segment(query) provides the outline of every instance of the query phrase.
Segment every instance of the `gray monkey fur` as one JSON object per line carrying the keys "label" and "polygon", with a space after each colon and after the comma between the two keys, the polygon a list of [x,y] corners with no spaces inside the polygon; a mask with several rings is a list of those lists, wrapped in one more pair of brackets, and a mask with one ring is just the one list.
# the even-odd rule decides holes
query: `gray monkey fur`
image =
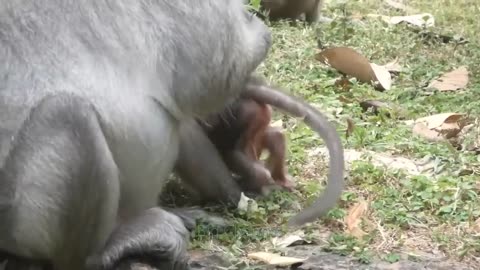
{"label": "gray monkey fur", "polygon": [[248,77],[265,57],[271,42],[269,29],[255,17],[246,13],[241,0],[134,0],[0,0],[0,140],[0,250],[28,259],[50,260],[55,270],[112,269],[123,256],[134,256],[144,252],[161,261],[158,265],[173,269],[187,269],[185,261],[187,232],[180,218],[167,211],[154,207],[168,174],[172,171],[179,149],[178,129],[182,122],[220,109],[243,89]]}

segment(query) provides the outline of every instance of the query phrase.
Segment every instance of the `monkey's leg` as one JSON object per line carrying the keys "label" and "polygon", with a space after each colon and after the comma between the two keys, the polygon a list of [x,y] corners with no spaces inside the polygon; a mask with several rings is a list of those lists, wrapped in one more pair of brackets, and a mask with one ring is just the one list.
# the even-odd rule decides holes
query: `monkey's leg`
{"label": "monkey's leg", "polygon": [[133,265],[139,263],[151,266],[152,268],[161,270],[165,269],[180,270],[189,269],[188,264],[187,247],[189,234],[182,221],[179,217],[160,208],[157,207],[149,209],[121,224],[116,228],[110,236],[105,246],[98,256],[89,257],[88,264],[90,270],[119,270],[136,269]]}
{"label": "monkey's leg", "polygon": [[253,160],[242,152],[241,150],[234,150],[226,156],[227,162],[234,172],[241,176],[240,182],[242,187],[245,191],[251,191],[255,193],[264,195],[268,195],[270,189],[269,187],[266,191],[265,187],[272,186],[276,185],[271,176],[270,171],[260,162],[256,160]]}
{"label": "monkey's leg", "polygon": [[237,205],[240,199],[241,191],[237,183],[233,178],[231,172],[226,165],[215,147],[211,142],[197,122],[192,120],[182,124],[180,131],[180,143],[179,156],[176,165],[176,171],[180,178],[189,185],[205,200]]}
{"label": "monkey's leg", "polygon": [[119,197],[119,183],[117,169],[94,110],[87,101],[70,94],[57,94],[44,98],[34,107],[14,138],[0,175],[0,250],[10,253],[23,258],[48,261],[57,269],[84,270],[85,258],[102,245],[115,226]]}
{"label": "monkey's leg", "polygon": [[291,179],[286,168],[286,141],[285,136],[282,131],[277,128],[273,127],[269,127],[265,133],[263,139],[263,145],[267,148],[270,153],[270,155],[267,161],[267,168],[270,170],[272,177],[276,183],[290,191],[295,187],[295,183]]}

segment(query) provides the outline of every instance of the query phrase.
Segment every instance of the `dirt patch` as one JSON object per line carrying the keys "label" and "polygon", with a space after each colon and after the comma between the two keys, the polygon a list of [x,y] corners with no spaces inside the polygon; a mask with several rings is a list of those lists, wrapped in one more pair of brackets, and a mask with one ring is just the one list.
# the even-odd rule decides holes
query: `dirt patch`
{"label": "dirt patch", "polygon": [[[352,257],[333,254],[322,251],[321,248],[314,246],[298,246],[296,247],[288,248],[285,253],[287,256],[302,257],[309,257],[307,261],[301,264],[283,268],[263,265],[258,265],[258,269],[284,269],[319,270],[339,270],[343,269],[378,270],[443,270],[464,270],[479,269],[478,267],[468,266],[460,263],[443,260],[433,260],[430,258],[416,258],[416,262],[405,259],[395,263],[375,261],[370,264],[362,264]],[[191,257],[191,267],[196,270],[219,269],[245,269],[245,265],[233,265],[224,259],[218,254],[199,251],[195,251],[196,256]]]}

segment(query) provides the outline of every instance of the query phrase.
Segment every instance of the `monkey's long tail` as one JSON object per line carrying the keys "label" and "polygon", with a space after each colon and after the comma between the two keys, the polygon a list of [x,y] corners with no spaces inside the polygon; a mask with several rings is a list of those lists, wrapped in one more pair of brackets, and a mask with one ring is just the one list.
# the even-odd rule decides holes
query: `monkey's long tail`
{"label": "monkey's long tail", "polygon": [[345,186],[344,175],[344,153],[342,144],[339,135],[334,127],[322,113],[310,105],[273,87],[257,83],[252,80],[247,86],[242,96],[269,104],[293,116],[303,118],[305,123],[322,137],[329,151],[330,163],[330,167],[327,185],[322,195],[311,205],[306,208],[289,220],[288,225],[289,227],[299,226],[312,221],[324,215],[335,206],[343,191]]}

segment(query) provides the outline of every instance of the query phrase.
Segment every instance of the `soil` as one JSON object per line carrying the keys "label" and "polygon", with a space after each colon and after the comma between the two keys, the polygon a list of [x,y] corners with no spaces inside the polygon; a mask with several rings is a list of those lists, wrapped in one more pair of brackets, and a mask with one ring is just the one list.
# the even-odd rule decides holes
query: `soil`
{"label": "soil", "polygon": [[[259,264],[258,269],[287,269],[310,270],[340,270],[344,269],[367,270],[457,270],[467,270],[480,269],[455,262],[429,259],[427,260],[418,259],[415,261],[404,260],[393,263],[375,261],[368,264],[364,264],[352,257],[342,256],[321,251],[321,247],[311,246],[298,246],[286,249],[286,255],[301,258],[309,257],[308,260],[301,264],[288,267],[280,267],[268,266]],[[192,258],[190,263],[192,270],[243,269],[242,266],[232,266],[228,261],[224,260],[220,254],[207,253],[198,250]]]}

